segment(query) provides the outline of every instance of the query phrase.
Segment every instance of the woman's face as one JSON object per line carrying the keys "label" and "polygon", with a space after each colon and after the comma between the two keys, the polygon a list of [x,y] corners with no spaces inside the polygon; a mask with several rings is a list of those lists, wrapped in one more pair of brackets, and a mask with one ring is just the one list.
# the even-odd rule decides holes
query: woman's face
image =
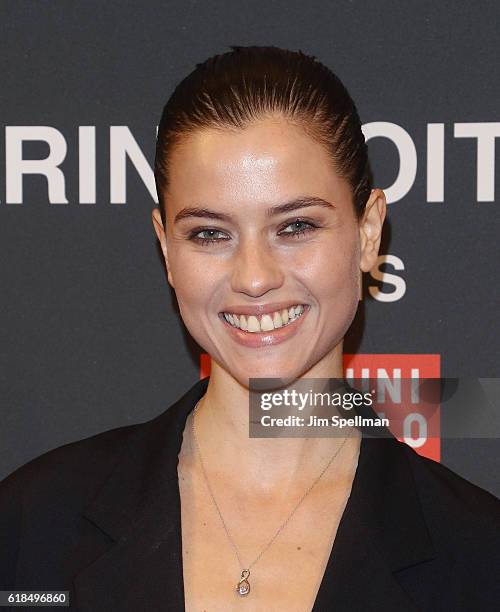
{"label": "woman's face", "polygon": [[280,118],[270,118],[255,123],[243,131],[201,131],[189,136],[172,154],[168,190],[165,196],[167,224],[165,237],[158,210],[153,211],[153,222],[161,243],[170,283],[175,291],[183,321],[192,336],[217,364],[246,386],[250,377],[275,377],[290,381],[304,375],[321,377],[341,376],[342,340],[355,315],[360,297],[360,270],[368,271],[375,264],[385,209],[385,197],[379,189],[372,192],[365,221],[358,223],[353,210],[351,189],[346,181],[338,177],[327,154],[319,144],[299,128]]}

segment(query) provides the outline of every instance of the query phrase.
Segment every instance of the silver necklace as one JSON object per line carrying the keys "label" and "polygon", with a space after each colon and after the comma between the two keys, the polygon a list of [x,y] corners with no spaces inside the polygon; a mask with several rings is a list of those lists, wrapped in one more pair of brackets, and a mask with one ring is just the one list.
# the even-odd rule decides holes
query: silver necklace
{"label": "silver necklace", "polygon": [[[347,440],[347,435],[342,443],[330,459],[319,475],[307,489],[286,519],[271,539],[258,555],[246,568],[241,570],[241,576],[236,586],[236,592],[242,597],[247,596],[250,592],[250,584],[248,579],[250,575],[250,570],[268,549],[286,526],[296,511],[313,488],[316,485],[342,449]],[[214,495],[206,473],[196,433],[195,420],[195,416],[199,403],[200,399],[194,407],[192,421],[192,432],[197,452],[199,456],[202,473],[214,505],[218,513],[225,532],[235,552],[236,556],[241,568],[244,568],[238,549],[227,527]],[[349,432],[353,429],[350,427]]]}

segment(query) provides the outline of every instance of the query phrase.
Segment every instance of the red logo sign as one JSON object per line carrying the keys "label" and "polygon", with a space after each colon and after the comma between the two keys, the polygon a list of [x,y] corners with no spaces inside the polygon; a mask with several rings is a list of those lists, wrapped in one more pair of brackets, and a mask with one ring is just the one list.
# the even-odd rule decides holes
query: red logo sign
{"label": "red logo sign", "polygon": [[[439,404],[430,407],[422,402],[419,407],[418,397],[410,397],[406,394],[390,393],[398,388],[398,381],[419,380],[431,378],[440,378],[440,354],[344,354],[344,375],[346,379],[379,379],[389,388],[382,404],[378,402],[376,411],[382,416],[386,416],[393,425],[389,428],[397,439],[406,443],[420,454],[436,461],[440,461],[440,415]],[[203,352],[200,357],[200,378],[210,377],[211,367],[210,356]],[[410,385],[402,385],[403,390],[408,391]],[[383,415],[378,411],[383,404]]]}

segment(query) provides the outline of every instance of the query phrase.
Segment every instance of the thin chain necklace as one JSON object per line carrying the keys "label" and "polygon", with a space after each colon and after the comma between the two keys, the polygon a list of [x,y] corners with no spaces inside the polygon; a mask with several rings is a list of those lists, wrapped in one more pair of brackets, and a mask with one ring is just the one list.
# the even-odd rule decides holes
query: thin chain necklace
{"label": "thin chain necklace", "polygon": [[[347,440],[347,435],[342,443],[330,459],[319,475],[307,489],[286,519],[271,539],[258,555],[246,568],[241,570],[241,576],[236,586],[236,592],[242,597],[247,596],[250,592],[250,584],[248,579],[250,575],[250,570],[268,549],[286,526],[296,511],[313,488],[316,485],[342,449]],[[193,411],[192,424],[192,432],[197,452],[199,457],[203,475],[208,489],[214,505],[218,513],[225,532],[234,550],[241,568],[244,568],[238,549],[228,529],[216,500],[206,473],[196,433],[195,418],[200,399],[196,404]],[[353,429],[350,427],[349,432]]]}

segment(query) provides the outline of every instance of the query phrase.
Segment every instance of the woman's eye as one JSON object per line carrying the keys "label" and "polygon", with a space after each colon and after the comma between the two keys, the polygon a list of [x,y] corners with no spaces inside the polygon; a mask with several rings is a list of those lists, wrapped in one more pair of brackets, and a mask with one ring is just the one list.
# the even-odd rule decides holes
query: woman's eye
{"label": "woman's eye", "polygon": [[[189,238],[203,245],[203,246],[218,243],[223,240],[227,240],[229,239],[226,234],[220,230],[212,229],[205,229],[192,232]],[[225,236],[222,238],[216,237],[219,235]]]}
{"label": "woman's eye", "polygon": [[[189,239],[203,246],[208,246],[215,245],[224,241],[230,240],[230,237],[223,231],[211,228],[200,230],[193,230],[189,236]],[[310,222],[298,219],[280,229],[279,235],[287,238],[290,237],[294,237],[298,238],[308,232],[316,230],[317,226]],[[288,231],[289,227],[291,231]]]}
{"label": "woman's eye", "polygon": [[287,237],[298,237],[310,231],[314,231],[318,227],[309,222],[297,219],[293,222],[284,227],[286,228],[292,228],[292,231],[287,231],[281,230],[278,234]]}

